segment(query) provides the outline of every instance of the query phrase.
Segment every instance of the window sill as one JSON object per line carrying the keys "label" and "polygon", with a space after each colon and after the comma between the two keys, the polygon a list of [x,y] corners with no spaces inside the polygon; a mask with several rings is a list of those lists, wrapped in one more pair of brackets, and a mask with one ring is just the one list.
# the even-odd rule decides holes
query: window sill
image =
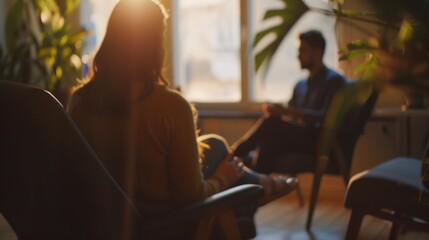
{"label": "window sill", "polygon": [[233,119],[238,119],[242,118],[247,119],[256,119],[261,118],[262,114],[261,112],[239,111],[216,110],[201,110],[203,111],[199,111],[199,118],[202,119],[212,118]]}

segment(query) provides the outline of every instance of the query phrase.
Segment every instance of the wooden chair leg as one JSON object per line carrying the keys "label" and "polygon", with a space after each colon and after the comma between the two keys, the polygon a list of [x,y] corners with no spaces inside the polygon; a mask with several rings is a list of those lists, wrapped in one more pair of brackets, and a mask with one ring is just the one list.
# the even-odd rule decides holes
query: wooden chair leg
{"label": "wooden chair leg", "polygon": [[[400,227],[401,227],[398,223],[394,222],[392,222],[392,226],[389,235],[389,240],[396,240],[398,236]],[[394,217],[397,219],[401,219],[402,217],[402,213],[397,211],[394,212]]]}
{"label": "wooden chair leg", "polygon": [[329,158],[326,156],[320,156],[318,160],[315,173],[314,172],[314,176],[311,195],[310,199],[308,217],[307,215],[306,230],[310,232],[313,217],[317,200],[321,182],[322,178],[323,175],[327,167],[328,161],[329,163]]}
{"label": "wooden chair leg", "polygon": [[322,176],[320,174],[320,176],[315,174],[313,183],[311,195],[309,205],[309,210],[307,218],[306,226],[306,230],[309,231],[310,231],[312,222],[312,220],[314,213],[315,207],[317,200],[319,190]]}
{"label": "wooden chair leg", "polygon": [[350,168],[348,167],[347,166],[343,150],[342,150],[340,145],[337,139],[334,139],[333,144],[333,151],[335,155],[334,159],[335,159],[339,168],[340,174],[342,175],[345,185],[346,186],[347,186],[349,181],[350,176]]}
{"label": "wooden chair leg", "polygon": [[299,181],[296,187],[296,191],[299,203],[299,206],[302,207],[304,206],[304,200],[302,192]]}
{"label": "wooden chair leg", "polygon": [[391,240],[396,240],[398,235],[399,226],[398,224],[393,222],[390,232],[389,237],[388,239]]}
{"label": "wooden chair leg", "polygon": [[[299,180],[298,183],[296,187],[296,192],[299,203],[299,206],[302,207],[304,206],[304,199],[300,185],[300,184]],[[297,178],[297,174],[291,174],[290,177],[294,177]]]}
{"label": "wooden chair leg", "polygon": [[364,215],[364,214],[356,210],[352,210],[352,211],[346,234],[345,239],[346,240],[356,240],[358,237]]}

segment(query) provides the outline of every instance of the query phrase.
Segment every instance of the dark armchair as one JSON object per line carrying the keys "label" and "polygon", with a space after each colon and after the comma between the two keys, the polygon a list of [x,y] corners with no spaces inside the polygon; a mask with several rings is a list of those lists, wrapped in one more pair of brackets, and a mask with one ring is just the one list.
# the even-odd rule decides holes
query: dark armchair
{"label": "dark armchair", "polygon": [[[409,157],[397,157],[356,175],[351,179],[346,193],[345,206],[353,211],[352,212],[346,235],[346,240],[357,240],[362,221],[365,215],[370,215],[393,222],[390,234],[389,239],[396,239],[398,232],[398,227],[402,226],[421,231],[429,232],[429,188],[424,185],[424,178],[421,176],[425,167],[421,159],[417,159]],[[429,159],[429,141],[424,156],[424,160]]]}
{"label": "dark armchair", "polygon": [[226,239],[236,239],[241,237],[235,221],[233,210],[235,206],[257,199],[263,194],[261,187],[256,185],[243,185],[220,193],[177,212],[154,219],[145,219],[114,180],[91,149],[82,135],[57,100],[47,92],[30,86],[0,80],[0,211],[9,223],[19,239],[102,239],[106,240],[129,239],[154,239],[171,237],[176,238],[181,234],[181,224],[197,223],[202,219],[216,216],[229,222],[220,225]]}
{"label": "dark armchair", "polygon": [[[354,150],[358,140],[364,131],[364,128],[372,112],[378,97],[378,92],[372,86],[367,83],[357,81],[353,81],[336,94],[328,110],[318,141],[318,149],[315,150],[316,154],[299,152],[295,153],[289,153],[279,156],[275,166],[276,172],[294,175],[305,172],[310,172],[314,173],[307,220],[306,225],[306,229],[310,231],[321,182],[324,174],[342,175],[346,185],[348,184]],[[299,196],[301,200],[303,196]]]}

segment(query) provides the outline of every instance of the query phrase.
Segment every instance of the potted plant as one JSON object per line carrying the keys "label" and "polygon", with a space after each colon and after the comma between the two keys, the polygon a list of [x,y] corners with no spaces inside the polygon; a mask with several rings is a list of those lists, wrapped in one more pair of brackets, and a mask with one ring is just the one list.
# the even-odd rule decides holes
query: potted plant
{"label": "potted plant", "polygon": [[265,37],[274,33],[276,37],[271,43],[255,54],[255,71],[262,71],[264,65],[268,66],[271,59],[288,32],[301,16],[308,11],[313,11],[332,16],[339,22],[354,21],[372,24],[378,26],[380,34],[367,39],[361,39],[348,43],[340,52],[340,60],[349,60],[361,58],[362,62],[354,71],[360,74],[360,79],[373,79],[378,86],[389,84],[398,86],[405,90],[413,90],[425,92],[429,92],[429,58],[428,54],[429,49],[429,5],[423,0],[415,1],[411,4],[404,0],[368,0],[362,1],[370,6],[372,11],[356,11],[343,8],[344,0],[329,0],[330,9],[310,8],[301,0],[280,0],[285,3],[283,8],[267,10],[263,19],[282,18],[280,23],[257,33],[254,40],[254,46],[258,45]]}
{"label": "potted plant", "polygon": [[[340,60],[349,61],[358,59],[361,63],[354,69],[363,83],[369,87],[375,87],[381,89],[387,86],[395,86],[400,88],[410,97],[408,107],[423,107],[422,102],[417,100],[422,100],[424,95],[429,94],[429,13],[429,3],[424,0],[418,0],[411,2],[404,0],[370,0],[360,1],[360,4],[365,4],[369,10],[357,11],[345,8],[344,0],[329,0],[330,9],[320,9],[308,7],[302,0],[281,0],[284,4],[283,8],[267,10],[263,19],[282,18],[280,23],[258,33],[255,37],[254,46],[267,36],[274,33],[276,36],[273,41],[255,54],[255,71],[266,71],[272,57],[277,50],[284,37],[301,16],[308,11],[314,11],[334,17],[339,22],[365,23],[373,25],[378,28],[378,33],[368,38],[356,40],[348,43],[340,52]],[[422,171],[422,181],[424,185],[429,186],[429,159],[425,159]],[[360,90],[354,95],[354,99],[359,99],[360,92],[366,93],[366,88],[356,88]],[[340,114],[348,109],[340,109]]]}
{"label": "potted plant", "polygon": [[5,49],[0,48],[0,79],[16,81],[37,86],[47,90],[56,95],[64,104],[68,97],[67,91],[81,75],[82,61],[80,55],[83,39],[86,34],[81,28],[74,29],[70,21],[71,16],[80,4],[80,0],[66,0],[58,2],[54,0],[16,0],[11,5],[7,13],[5,28]]}

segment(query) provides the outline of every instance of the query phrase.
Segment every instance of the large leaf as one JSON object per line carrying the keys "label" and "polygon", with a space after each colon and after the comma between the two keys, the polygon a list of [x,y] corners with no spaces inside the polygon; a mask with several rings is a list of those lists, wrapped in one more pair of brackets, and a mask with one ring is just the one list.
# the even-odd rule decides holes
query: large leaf
{"label": "large leaf", "polygon": [[[0,57],[0,76],[10,79],[40,86],[51,91],[59,89],[60,83],[64,82],[69,85],[67,81],[72,82],[81,75],[79,68],[81,67],[79,54],[81,49],[81,43],[86,33],[80,29],[76,34],[76,29],[72,27],[71,23],[67,22],[67,16],[77,9],[81,0],[14,0],[8,11],[6,20],[5,29],[6,48],[4,53]],[[73,56],[73,63],[70,62]]]}
{"label": "large leaf", "polygon": [[18,0],[14,2],[14,3],[10,8],[7,15],[5,25],[5,34],[6,46],[8,50],[12,49],[16,47],[19,41],[19,37],[20,37],[17,33],[23,23],[24,5],[24,4],[23,0]]}
{"label": "large leaf", "polygon": [[328,157],[332,149],[333,140],[338,130],[343,124],[351,110],[352,110],[353,106],[360,105],[364,104],[368,99],[374,89],[374,85],[372,81],[366,80],[361,80],[349,85],[338,92],[332,101],[326,115],[321,134],[325,144],[323,146],[319,146],[320,154]]}
{"label": "large leaf", "polygon": [[76,9],[80,6],[80,2],[82,1],[79,0],[69,0],[66,2],[66,6],[65,15],[67,16],[69,15]]}
{"label": "large leaf", "polygon": [[283,40],[292,27],[309,8],[306,6],[302,0],[280,0],[284,3],[284,7],[279,9],[273,9],[269,10],[265,13],[264,20],[279,18],[281,18],[280,24],[267,29],[260,32],[256,34],[254,41],[254,47],[258,45],[263,38],[274,33],[276,37],[269,45],[265,47],[255,55],[255,70],[259,71],[264,63],[268,65]]}
{"label": "large leaf", "polygon": [[55,0],[36,0],[38,8],[42,11],[41,12],[45,11],[49,11],[56,14],[56,13],[60,14],[60,9],[58,5]]}
{"label": "large leaf", "polygon": [[40,17],[39,12],[36,5],[31,1],[27,1],[25,10],[26,12],[26,20],[28,27],[28,34],[32,37],[32,41],[35,41],[34,44],[39,45],[41,41],[41,37],[40,37],[42,30],[40,24],[39,25]]}

